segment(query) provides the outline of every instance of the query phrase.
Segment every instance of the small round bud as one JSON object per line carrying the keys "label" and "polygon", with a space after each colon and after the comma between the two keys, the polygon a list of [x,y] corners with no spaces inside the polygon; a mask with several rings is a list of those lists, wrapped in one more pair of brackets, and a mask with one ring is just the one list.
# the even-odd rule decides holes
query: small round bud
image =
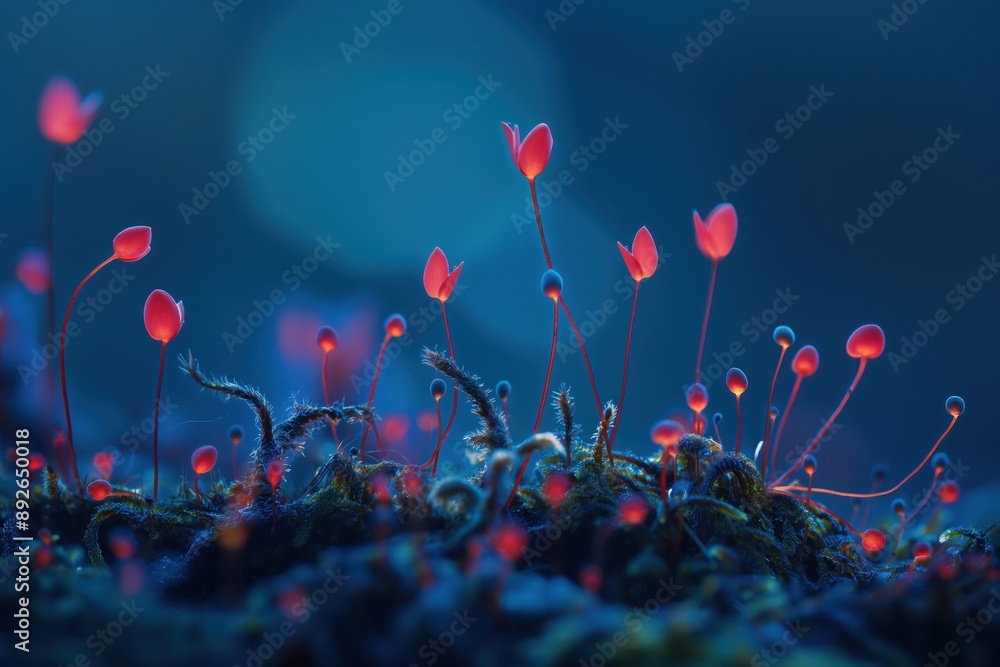
{"label": "small round bud", "polygon": [[817,459],[812,454],[806,456],[803,465],[803,469],[807,475],[811,476],[814,475],[817,469],[818,465]]}
{"label": "small round bud", "polygon": [[397,338],[405,334],[407,326],[404,318],[401,314],[395,313],[385,320],[385,329],[387,334],[392,337]]}
{"label": "small round bud", "polygon": [[654,443],[664,447],[672,445],[676,445],[684,434],[684,427],[679,422],[672,420],[663,420],[656,423],[651,430],[650,437]]}
{"label": "small round bud", "polygon": [[869,359],[878,357],[883,353],[885,346],[885,335],[883,331],[878,325],[871,324],[862,326],[853,332],[849,338],[847,345],[847,354],[854,358],[862,358]]}
{"label": "small round bud", "polygon": [[716,412],[713,416],[713,423],[717,425],[721,423],[723,420],[723,414],[720,412]]}
{"label": "small round bud", "polygon": [[819,355],[817,349],[811,345],[806,345],[797,352],[792,362],[792,369],[795,374],[801,377],[809,377],[817,371],[819,363]]}
{"label": "small round bud", "polygon": [[873,552],[878,552],[885,546],[886,540],[884,533],[877,529],[868,529],[862,535],[862,546],[866,551]]}
{"label": "small round bud", "polygon": [[323,351],[329,353],[336,349],[338,342],[338,337],[334,329],[328,326],[321,326],[317,333],[316,342]]}
{"label": "small round bud", "polygon": [[727,373],[726,380],[729,391],[738,397],[747,390],[748,384],[748,379],[744,372],[738,368],[731,368]]}
{"label": "small round bud", "polygon": [[87,485],[87,494],[94,500],[100,502],[112,494],[112,488],[111,484],[104,480],[96,480]]}
{"label": "small round bud", "polygon": [[944,504],[951,504],[957,501],[960,495],[960,488],[957,482],[950,480],[948,480],[941,483],[938,489],[938,493],[941,500]]}
{"label": "small round bud", "polygon": [[709,399],[706,387],[700,383],[695,383],[688,387],[686,395],[687,404],[690,409],[696,412],[702,412],[707,407]]}
{"label": "small round bud", "polygon": [[499,399],[503,401],[507,400],[510,395],[511,391],[511,383],[505,380],[501,380],[503,381],[498,382],[496,386],[495,391]]}
{"label": "small round bud", "polygon": [[927,541],[918,541],[913,545],[912,552],[915,560],[921,560],[929,558],[933,555],[933,548]]}
{"label": "small round bud", "polygon": [[950,460],[947,454],[943,452],[937,452],[932,459],[932,468],[934,469],[935,473],[939,475],[943,473],[950,462]]}
{"label": "small round bud", "polygon": [[431,394],[435,400],[439,400],[443,397],[447,390],[447,386],[444,380],[439,378],[435,378],[430,385]]}
{"label": "small round bud", "polygon": [[230,440],[237,444],[241,441],[244,436],[244,430],[242,426],[238,425],[233,425],[229,430],[228,436]]}
{"label": "small round bud", "polygon": [[876,464],[871,470],[871,478],[873,486],[879,486],[883,484],[888,474],[888,467],[884,464]]}
{"label": "small round bud", "polygon": [[946,411],[954,417],[960,416],[965,411],[965,400],[958,396],[950,396],[946,402]]}
{"label": "small round bud", "polygon": [[541,289],[546,296],[553,299],[559,299],[563,289],[563,280],[560,274],[554,270],[550,269],[543,274],[541,282]]}
{"label": "small round bud", "polygon": [[789,327],[782,325],[775,328],[773,333],[773,337],[776,343],[783,348],[787,348],[794,344],[795,338],[794,331]]}
{"label": "small round bud", "polygon": [[905,514],[906,508],[906,503],[902,498],[898,498],[893,500],[891,504],[891,510],[895,513],[901,516]]}

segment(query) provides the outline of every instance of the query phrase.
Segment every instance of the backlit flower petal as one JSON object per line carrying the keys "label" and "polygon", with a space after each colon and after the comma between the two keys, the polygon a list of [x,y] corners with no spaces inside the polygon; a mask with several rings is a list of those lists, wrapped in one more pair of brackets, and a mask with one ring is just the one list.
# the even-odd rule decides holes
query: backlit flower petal
{"label": "backlit flower petal", "polygon": [[448,263],[445,253],[437,246],[432,252],[427,261],[423,275],[423,282],[425,290],[429,297],[434,298],[439,298],[440,291],[443,284],[448,277]]}
{"label": "backlit flower petal", "polygon": [[183,323],[183,307],[179,304],[165,291],[156,289],[150,294],[146,301],[143,314],[145,327],[152,338],[165,343],[173,339],[179,332]]}
{"label": "backlit flower petal", "polygon": [[532,179],[541,173],[546,167],[550,157],[553,145],[553,140],[549,127],[543,123],[532,129],[521,144],[517,159],[518,167],[527,178]]}
{"label": "backlit flower petal", "polygon": [[641,267],[644,278],[648,278],[652,276],[657,268],[658,260],[658,251],[650,232],[644,225],[637,233],[633,241],[632,254]]}
{"label": "backlit flower petal", "polygon": [[506,135],[513,160],[517,165],[518,161],[518,153],[520,145],[519,131],[517,125],[512,126],[505,122],[503,124]]}
{"label": "backlit flower petal", "polygon": [[116,257],[122,261],[127,262],[137,261],[149,253],[151,242],[151,228],[147,226],[135,226],[126,229],[119,233],[113,241],[113,247]]}
{"label": "backlit flower petal", "polygon": [[450,296],[459,277],[461,271],[464,265],[463,261],[449,274],[439,290],[438,297],[441,301],[446,301]]}
{"label": "backlit flower petal", "polygon": [[632,278],[638,282],[644,278],[642,267],[632,254],[619,242],[618,247],[624,261]]}

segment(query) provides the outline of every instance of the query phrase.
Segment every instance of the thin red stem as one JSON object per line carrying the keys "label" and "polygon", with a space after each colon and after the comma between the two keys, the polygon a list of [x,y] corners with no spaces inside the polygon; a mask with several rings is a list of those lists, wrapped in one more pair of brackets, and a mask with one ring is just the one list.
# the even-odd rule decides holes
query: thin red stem
{"label": "thin red stem", "polygon": [[811,496],[813,481],[813,475],[809,473],[808,478],[808,485],[806,497],[806,504],[807,510],[811,508]]}
{"label": "thin red stem", "polygon": [[[945,438],[954,426],[958,418],[954,415],[952,420],[920,464],[909,474],[895,486],[887,490],[869,493],[855,493],[843,492],[827,489],[814,489],[814,492],[843,497],[866,499],[880,497],[894,493],[916,475],[931,458]],[[777,487],[780,488],[795,488],[793,487]]]}
{"label": "thin red stem", "polygon": [[[453,383],[453,401],[452,410],[447,425],[441,438],[443,440],[447,438],[453,425],[457,413],[458,403],[458,391],[457,384]],[[444,301],[441,301],[442,313],[445,330],[447,339],[450,359],[454,362],[455,356],[446,309]]]}
{"label": "thin red stem", "polygon": [[505,511],[509,510],[515,496],[520,483],[526,470],[530,457],[530,453],[525,455],[524,459],[516,477],[511,493],[505,506]]}
{"label": "thin red stem", "polygon": [[67,434],[67,442],[71,465],[79,494],[83,497],[84,491],[77,466],[73,441],[72,427],[65,372],[65,348],[67,343],[66,336],[67,327],[74,302],[84,285],[103,268],[115,260],[117,256],[113,255],[96,267],[82,280],[73,293],[68,303],[58,343],[60,354],[60,379],[66,420]]}
{"label": "thin red stem", "polygon": [[722,445],[722,441],[719,429],[718,422],[714,420],[713,419],[714,430],[716,437],[716,441],[721,445]]}
{"label": "thin red stem", "polygon": [[778,486],[789,478],[801,465],[805,459],[812,451],[833,424],[847,403],[857,386],[862,376],[866,366],[867,361],[867,357],[861,357],[856,375],[840,403],[830,417],[824,424],[805,450],[791,467],[772,484]]}
{"label": "thin red stem", "polygon": [[773,397],[778,377],[783,360],[788,348],[782,345],[781,350],[771,384],[766,407],[764,437],[764,456],[761,471],[761,479],[766,481],[766,476],[770,451],[770,437],[773,424],[773,420],[771,416],[771,408],[773,404]]}
{"label": "thin red stem", "polygon": [[667,495],[666,475],[667,463],[667,456],[665,448],[664,450],[661,463],[661,478],[660,482],[661,492],[661,498],[664,503],[666,503]]}
{"label": "thin red stem", "polygon": [[634,324],[641,281],[636,281],[636,285],[631,312],[625,352],[625,356],[623,376],[620,398],[618,404],[618,415],[615,427],[608,444],[609,453],[613,446],[620,429],[629,368],[630,350]]}
{"label": "thin red stem", "polygon": [[[199,473],[195,472],[194,480],[194,484],[196,496],[196,503],[199,507],[201,505],[200,498],[200,491],[198,482],[199,480]],[[154,501],[155,499],[155,490],[154,493]],[[154,490],[155,488],[155,481],[154,483]]]}
{"label": "thin red stem", "polygon": [[906,523],[906,519],[905,514],[900,513],[900,527],[895,543],[886,564],[891,564],[894,559],[900,543],[902,535],[905,531]]}
{"label": "thin red stem", "polygon": [[[386,333],[380,348],[372,383],[369,394],[367,405],[368,409],[372,408],[377,384],[379,377],[384,356],[387,346],[391,338],[390,334]],[[371,425],[367,425],[363,433],[361,445],[361,461],[365,461],[366,457],[366,443],[369,430],[371,430]]]}
{"label": "thin red stem", "polygon": [[771,446],[771,458],[774,462],[774,466],[772,474],[772,482],[776,475],[777,469],[777,454],[781,438],[787,422],[789,413],[795,401],[803,380],[803,376],[797,374],[788,402],[780,420],[776,435]]}
{"label": "thin red stem", "polygon": [[[564,298],[560,296],[560,301],[572,328],[580,344],[596,404],[599,423],[603,418],[603,412],[590,360],[582,337]],[[609,443],[608,451],[609,459],[612,465],[614,464],[612,451]]]}
{"label": "thin red stem", "polygon": [[696,359],[695,378],[696,384],[700,379],[701,364],[703,357],[704,349],[707,335],[707,331],[717,276],[719,260],[713,260],[712,265],[706,303],[706,307],[703,320],[698,351]]}
{"label": "thin red stem", "polygon": [[432,457],[433,462],[432,471],[432,478],[436,476],[436,470],[438,462],[439,453],[444,439],[442,433],[442,422],[440,400],[436,400],[437,429],[438,437],[438,442]]}
{"label": "thin red stem", "polygon": [[153,496],[154,502],[157,498],[158,488],[158,435],[160,398],[162,385],[165,357],[165,353],[167,342],[162,342],[154,410],[153,456],[154,460],[154,483]]}
{"label": "thin red stem", "polygon": [[[49,176],[45,219],[46,251],[48,256],[49,268],[49,277],[47,293],[47,323],[45,331],[46,337],[55,330],[55,273],[54,242],[54,212],[56,181],[56,170],[50,166],[50,178]],[[58,163],[64,147],[60,144],[56,146],[53,158],[54,163]],[[46,398],[46,422],[52,418],[51,403],[50,399]]]}
{"label": "thin red stem", "polygon": [[536,221],[545,258],[548,269],[552,270],[553,266],[545,238],[541,218],[534,178],[528,178],[529,182]]}
{"label": "thin red stem", "polygon": [[916,506],[910,516],[906,519],[907,523],[911,522],[920,512],[926,505],[932,496],[936,488],[940,473],[936,470],[935,470],[931,486],[927,493],[920,503]]}
{"label": "thin red stem", "polygon": [[742,422],[741,405],[741,395],[736,395],[737,421],[737,443],[735,452],[738,456],[741,451]]}
{"label": "thin red stem", "polygon": [[559,315],[558,301],[553,301],[554,308],[553,333],[549,359],[538,411],[535,424],[533,429],[533,433],[538,433],[546,401],[557,347]]}
{"label": "thin red stem", "polygon": [[[330,355],[330,351],[324,350],[322,362],[321,377],[324,395],[325,404],[328,408],[331,404],[329,391],[328,374],[328,368]],[[332,435],[339,449],[341,443],[338,435],[336,423],[331,419],[329,419]]]}

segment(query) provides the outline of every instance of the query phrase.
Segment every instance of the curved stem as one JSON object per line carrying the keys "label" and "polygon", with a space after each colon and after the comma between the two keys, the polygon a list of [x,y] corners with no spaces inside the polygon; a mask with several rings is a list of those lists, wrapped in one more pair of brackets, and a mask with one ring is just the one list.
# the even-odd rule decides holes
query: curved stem
{"label": "curved stem", "polygon": [[74,302],[84,285],[103,268],[115,260],[117,256],[113,255],[97,266],[82,280],[73,293],[68,303],[62,326],[60,338],[58,344],[60,355],[60,379],[66,420],[67,434],[67,442],[71,465],[79,494],[83,496],[84,491],[77,466],[73,441],[72,427],[65,373],[65,348],[67,343],[66,336],[67,327]]}
{"label": "curved stem", "polygon": [[[371,386],[367,403],[367,408],[371,409],[373,404],[374,398],[383,360],[387,346],[391,338],[390,334],[386,333],[381,345]],[[360,457],[363,463],[366,458],[366,443],[368,434],[372,427],[371,424],[367,424],[362,437]]]}
{"label": "curved stem", "polygon": [[695,382],[699,382],[700,378],[700,368],[703,356],[706,339],[709,320],[718,270],[719,260],[713,260],[712,264],[705,311],[702,326],[698,351],[696,359]]}
{"label": "curved stem", "polygon": [[[44,335],[54,334],[55,328],[55,273],[54,242],[54,212],[56,181],[56,169],[50,164],[50,173],[47,192],[45,214],[45,240],[49,266],[49,277],[47,293],[47,323]],[[52,420],[52,408],[50,398],[45,398],[45,418],[46,424]],[[60,144],[55,147],[53,158],[53,163],[58,163],[64,147]],[[49,426],[54,428],[54,422]]]}
{"label": "curved stem", "polygon": [[546,401],[557,346],[558,326],[559,318],[558,301],[553,301],[554,306],[553,333],[550,354],[546,374],[535,424],[533,430],[533,434],[538,433]]}
{"label": "curved stem", "polygon": [[432,471],[432,478],[436,477],[436,470],[438,463],[439,454],[444,438],[442,432],[442,422],[440,400],[436,400],[437,429],[438,437],[438,442],[432,457],[433,462]]}
{"label": "curved stem", "polygon": [[736,395],[737,421],[737,443],[735,452],[738,456],[741,451],[742,420],[741,407],[741,395]]}
{"label": "curved stem", "polygon": [[[330,351],[324,350],[322,362],[321,378],[324,395],[325,406],[329,407],[331,404],[329,391],[328,374],[328,368],[330,355]],[[341,442],[338,435],[336,422],[329,418],[332,434],[335,444],[340,448]]]}
{"label": "curved stem", "polygon": [[772,380],[766,406],[764,437],[764,456],[761,471],[761,479],[766,481],[769,456],[771,448],[770,443],[770,437],[773,424],[773,420],[771,416],[771,409],[773,405],[773,398],[777,380],[783,360],[788,348],[782,345],[777,365]]}
{"label": "curved stem", "polygon": [[[827,489],[813,489],[813,492],[844,497],[866,499],[880,497],[894,493],[916,475],[931,458],[945,438],[953,428],[959,417],[953,416],[952,420],[920,464],[915,469],[892,488],[882,491],[867,493],[855,493],[843,492]],[[776,487],[787,489],[796,487]]]}
{"label": "curved stem", "polygon": [[932,483],[927,493],[920,503],[916,506],[910,516],[906,518],[906,522],[909,523],[914,519],[927,504],[935,491],[940,474],[937,470],[935,470]]}
{"label": "curved stem", "polygon": [[541,218],[534,178],[528,178],[529,182],[536,221],[545,258],[548,269],[552,269],[553,266],[545,238]]}
{"label": "curved stem", "polygon": [[509,510],[515,496],[520,483],[526,470],[530,458],[530,454],[526,454],[517,475],[510,495],[507,502],[504,507],[505,511]]}
{"label": "curved stem", "polygon": [[789,478],[800,466],[833,424],[843,409],[856,388],[862,376],[866,366],[867,361],[867,357],[861,357],[859,363],[859,367],[855,377],[840,403],[829,418],[823,425],[818,433],[813,438],[808,446],[790,468],[772,484],[776,487]]}
{"label": "curved stem", "polygon": [[787,404],[780,421],[776,435],[771,446],[771,458],[774,462],[774,466],[772,474],[772,482],[777,473],[777,454],[781,438],[787,422],[789,413],[795,401],[803,380],[803,376],[797,375]]}
{"label": "curved stem", "polygon": [[[441,438],[442,441],[447,438],[454,423],[457,412],[459,391],[456,383],[453,383],[453,401],[452,410],[446,427]],[[444,325],[446,333],[450,358],[453,362],[455,357],[449,323],[446,310],[445,302],[441,300],[442,313]]]}
{"label": "curved stem", "polygon": [[153,496],[154,502],[157,498],[158,488],[158,438],[159,416],[160,399],[164,368],[165,354],[167,343],[162,341],[157,385],[154,409],[153,455],[154,461],[154,481]]}
{"label": "curved stem", "polygon": [[[603,412],[590,360],[581,334],[569,310],[567,303],[564,298],[560,296],[559,300],[562,304],[564,311],[577,338],[584,358],[598,413],[598,417],[599,423],[603,418]],[[609,460],[613,466],[613,457],[611,449],[609,445],[608,450]]]}
{"label": "curved stem", "polygon": [[625,356],[623,376],[620,398],[618,404],[618,415],[615,427],[608,444],[609,453],[613,446],[620,428],[627,382],[630,354],[630,349],[633,332],[633,329],[641,281],[636,281],[636,285],[631,312],[625,352]]}

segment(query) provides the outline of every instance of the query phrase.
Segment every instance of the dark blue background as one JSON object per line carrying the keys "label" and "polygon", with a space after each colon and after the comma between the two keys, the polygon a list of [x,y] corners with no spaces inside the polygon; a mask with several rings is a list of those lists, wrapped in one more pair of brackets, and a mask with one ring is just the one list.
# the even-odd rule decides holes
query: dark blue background
{"label": "dark blue background", "polygon": [[[191,349],[207,369],[259,385],[282,412],[291,394],[321,400],[315,329],[326,322],[341,331],[341,348],[334,356],[335,394],[363,402],[349,378],[375,356],[385,315],[427,307],[420,274],[430,249],[440,244],[453,264],[465,260],[461,294],[448,308],[459,360],[488,383],[510,379],[513,435],[524,437],[535,417],[551,328],[551,306],[537,288],[544,263],[533,224],[518,231],[511,214],[524,214],[528,185],[511,164],[499,122],[550,123],[556,143],[545,179],[569,168],[575,180],[543,213],[550,246],[578,321],[610,298],[619,308],[587,341],[603,399],[617,399],[630,302],[614,288],[626,272],[615,246],[646,224],[670,257],[641,291],[621,446],[652,454],[648,428],[683,405],[682,386],[690,380],[710,266],[695,248],[689,212],[719,203],[718,182],[771,136],[781,146],[731,198],[741,217],[736,248],[722,264],[705,357],[740,340],[748,351],[736,363],[748,373],[747,439],[760,438],[768,383],[778,351],[768,333],[755,342],[740,330],[786,287],[799,297],[781,321],[822,352],[820,372],[806,383],[786,437],[786,449],[806,440],[837,402],[856,370],[843,345],[856,325],[881,323],[893,352],[941,307],[952,317],[912,360],[894,370],[886,356],[873,362],[841,419],[843,427],[821,453],[817,484],[864,490],[871,464],[886,461],[895,480],[919,461],[947,422],[944,398],[961,393],[970,406],[944,449],[965,465],[964,488],[991,486],[997,449],[996,330],[1000,281],[990,282],[958,312],[946,296],[1000,249],[995,203],[998,110],[995,3],[927,1],[886,39],[878,24],[894,12],[890,2],[586,2],[557,24],[546,15],[558,2],[402,2],[403,10],[348,62],[341,48],[388,2],[245,2],[220,15],[209,0],[150,3],[75,0],[15,52],[7,37],[0,47],[3,221],[2,262],[11,268],[21,247],[41,244],[42,201],[52,148],[36,131],[36,103],[47,77],[59,71],[107,97],[102,112],[116,128],[56,189],[56,303],[60,314],[77,280],[109,254],[113,234],[134,223],[153,226],[153,253],[128,269],[136,279],[69,344],[68,375],[81,459],[121,442],[122,433],[151,415],[158,349],[142,328],[141,305],[153,287],[184,300],[188,321],[169,353]],[[177,482],[194,447],[211,443],[223,448],[220,470],[228,470],[226,428],[251,421],[243,405],[221,403],[175,371],[171,359],[163,390],[179,408],[163,422],[163,479]],[[378,390],[380,413],[407,415],[410,432],[391,447],[402,457],[423,460],[431,435],[417,431],[416,413],[434,407],[426,388],[433,374],[418,362],[421,345],[444,347],[442,322],[433,320],[387,369]],[[33,380],[25,393],[15,368],[36,345],[43,302],[12,285],[7,290],[12,312],[4,354],[8,392],[18,387],[20,420],[42,399]],[[187,225],[178,209],[231,159],[242,160],[243,172]],[[275,288],[288,297],[253,335],[230,352],[222,337]],[[870,229],[850,242],[843,227],[897,178],[907,190]],[[556,360],[554,381],[572,384],[588,431],[595,414],[581,357]],[[410,177],[390,191],[384,175],[438,127],[448,136]],[[915,183],[900,170],[949,126],[962,137]],[[341,246],[294,292],[281,275],[312,252],[319,234]],[[581,173],[571,154],[599,135],[607,118],[620,118],[628,129]],[[158,64],[169,75],[125,119],[110,104]],[[239,144],[266,125],[276,107],[296,118],[249,164]],[[775,122],[807,101],[812,85],[834,93],[791,138],[776,131]],[[673,57],[728,8],[734,19],[680,72]],[[491,75],[501,85],[456,127],[442,115]],[[37,2],[16,0],[0,8],[0,30],[18,32]],[[732,397],[718,383],[708,409],[725,411],[724,440],[732,446],[734,420]],[[306,453],[312,463],[331,450],[324,431]],[[783,406],[793,376],[785,369],[776,402]],[[463,403],[455,434],[474,427]],[[107,285],[108,272],[88,286],[91,295]],[[115,481],[139,470],[134,461]]]}

